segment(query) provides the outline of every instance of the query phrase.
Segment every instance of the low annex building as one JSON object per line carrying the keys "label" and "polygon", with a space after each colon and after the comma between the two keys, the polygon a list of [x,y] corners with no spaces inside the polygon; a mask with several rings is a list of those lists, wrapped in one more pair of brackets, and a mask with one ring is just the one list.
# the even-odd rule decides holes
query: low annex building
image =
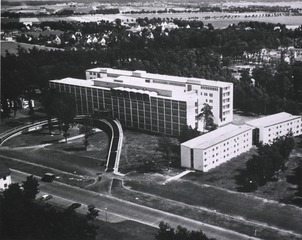
{"label": "low annex building", "polygon": [[139,129],[146,131],[169,135],[178,136],[185,124],[203,131],[203,123],[197,117],[201,111],[204,103],[210,104],[214,117],[214,123],[221,127],[233,121],[233,83],[208,80],[196,78],[190,78],[148,73],[144,71],[130,71],[107,68],[95,68],[86,70],[86,79],[65,78],[60,80],[51,80],[49,84],[51,88],[74,95],[76,102],[77,114],[92,114],[105,109],[111,111],[113,117],[118,118],[124,127]]}
{"label": "low annex building", "polygon": [[246,125],[236,126],[238,125],[229,124],[229,125],[221,127],[215,130],[190,140],[181,144],[181,165],[182,167],[194,169],[206,172],[211,169],[218,166],[223,163],[251,149],[252,147],[252,143],[253,127]]}
{"label": "low annex building", "polygon": [[301,116],[297,116],[284,112],[279,113],[267,116],[257,119],[246,122],[246,124],[255,128],[254,139],[254,143],[258,143],[261,142],[265,144],[270,144],[276,137],[284,136],[290,132],[292,132],[294,137],[302,134],[302,127]]}
{"label": "low annex building", "polygon": [[0,191],[2,191],[6,189],[11,183],[11,175],[10,177],[11,172],[7,166],[0,162]]}

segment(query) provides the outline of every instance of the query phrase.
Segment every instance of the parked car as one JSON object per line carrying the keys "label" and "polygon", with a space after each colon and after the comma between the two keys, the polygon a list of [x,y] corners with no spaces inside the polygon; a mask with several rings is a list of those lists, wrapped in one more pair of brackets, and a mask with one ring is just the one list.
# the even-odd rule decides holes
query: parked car
{"label": "parked car", "polygon": [[42,181],[47,182],[51,182],[55,179],[55,175],[51,173],[45,173],[43,177],[41,179]]}
{"label": "parked car", "polygon": [[72,203],[70,206],[69,205],[67,209],[72,209],[73,210],[80,207],[82,205],[79,203]]}
{"label": "parked car", "polygon": [[52,195],[46,194],[41,197],[41,201],[46,201],[52,198]]}

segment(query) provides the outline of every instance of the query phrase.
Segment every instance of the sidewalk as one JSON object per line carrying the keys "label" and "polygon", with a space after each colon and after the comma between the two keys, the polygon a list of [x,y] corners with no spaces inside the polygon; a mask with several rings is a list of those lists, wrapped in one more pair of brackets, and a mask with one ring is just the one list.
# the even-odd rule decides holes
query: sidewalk
{"label": "sidewalk", "polygon": [[174,180],[176,180],[192,172],[196,172],[192,170],[185,170],[185,171],[179,174],[169,178],[162,184],[164,184]]}

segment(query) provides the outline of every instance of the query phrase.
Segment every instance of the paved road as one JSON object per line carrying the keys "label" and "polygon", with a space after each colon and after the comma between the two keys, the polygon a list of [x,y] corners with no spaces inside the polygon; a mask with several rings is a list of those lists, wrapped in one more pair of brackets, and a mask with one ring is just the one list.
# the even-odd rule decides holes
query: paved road
{"label": "paved road", "polygon": [[[257,239],[236,232],[210,225],[184,217],[150,208],[122,200],[116,198],[110,195],[101,194],[83,189],[78,188],[63,184],[60,184],[56,182],[50,183],[43,183],[41,181],[39,189],[54,196],[54,198],[61,198],[81,203],[86,205],[93,204],[100,210],[107,208],[108,214],[115,216],[117,216],[155,227],[158,227],[160,221],[168,222],[172,227],[176,227],[177,225],[181,225],[189,229],[196,230],[201,230],[210,237],[222,240],[235,240]],[[19,182],[23,181],[26,177],[24,173],[13,171],[12,174],[12,179]]]}
{"label": "paved road", "polygon": [[[118,173],[118,169],[123,139],[123,131],[120,123],[118,120],[109,118],[99,119],[93,118],[93,126],[103,130],[108,134],[108,136],[111,140],[109,146],[108,156],[107,158],[106,171],[111,172]],[[39,129],[48,124],[47,120],[42,121],[31,124],[27,124],[10,129],[6,132],[0,133],[0,146],[9,139],[22,133]],[[77,123],[84,124],[86,116],[82,115],[77,116],[73,119]],[[53,124],[59,121],[56,119],[52,119]]]}

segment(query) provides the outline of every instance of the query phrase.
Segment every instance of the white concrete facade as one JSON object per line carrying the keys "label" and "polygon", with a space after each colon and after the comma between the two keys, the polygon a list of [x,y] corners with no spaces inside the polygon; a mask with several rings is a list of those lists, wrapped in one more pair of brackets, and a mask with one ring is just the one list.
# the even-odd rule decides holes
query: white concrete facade
{"label": "white concrete facade", "polygon": [[259,134],[258,132],[259,138],[259,142],[262,142],[264,144],[268,144],[272,143],[275,138],[282,136],[284,136],[290,132],[292,132],[294,137],[302,134],[302,127],[301,116],[296,116],[285,112],[281,112],[273,115],[271,115],[250,121],[246,122],[246,124],[253,127],[259,129]]}
{"label": "white concrete facade", "polygon": [[136,86],[140,83],[146,83],[144,87],[150,88],[155,84],[159,86],[158,88],[163,90],[169,87],[178,87],[181,91],[176,93],[176,88],[173,90],[175,95],[183,94],[185,92],[190,92],[195,94],[197,98],[195,105],[195,117],[194,124],[191,124],[192,129],[196,127],[201,131],[203,130],[203,123],[196,118],[205,103],[211,106],[214,117],[214,123],[220,126],[233,122],[233,85],[232,83],[209,80],[197,78],[190,78],[148,73],[144,71],[131,71],[106,68],[95,68],[86,70],[86,79],[88,80],[98,78],[118,78],[122,76],[130,78],[136,78]]}
{"label": "white concrete facade", "polygon": [[[115,117],[119,119],[124,126],[134,128],[170,135],[179,135],[183,126],[188,125],[203,132],[203,124],[197,117],[206,103],[211,106],[214,117],[214,121],[219,127],[233,121],[233,84],[231,83],[192,78],[153,74],[142,71],[130,71],[107,68],[95,68],[86,70],[86,80],[67,78],[60,80],[54,80],[50,81],[50,87],[55,88],[62,92],[67,92],[73,94],[76,100],[78,114],[92,114],[95,109],[110,109]],[[143,95],[143,100],[139,95]]]}
{"label": "white concrete facade", "polygon": [[205,134],[181,144],[181,166],[187,168],[195,169],[201,171],[206,172],[213,168],[214,168],[225,162],[229,161],[230,159],[239,155],[251,149],[252,145],[253,127],[246,125],[237,126],[232,124],[229,124],[206,134]]}

